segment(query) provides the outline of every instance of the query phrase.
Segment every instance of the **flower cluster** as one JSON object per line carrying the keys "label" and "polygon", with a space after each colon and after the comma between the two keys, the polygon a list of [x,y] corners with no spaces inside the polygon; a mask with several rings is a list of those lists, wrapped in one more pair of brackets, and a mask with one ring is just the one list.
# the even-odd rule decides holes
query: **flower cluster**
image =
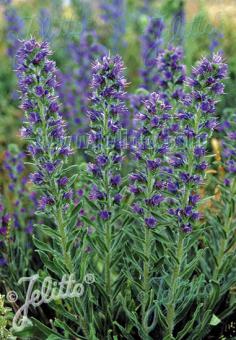
{"label": "flower cluster", "polygon": [[157,92],[162,94],[163,98],[169,101],[182,99],[184,96],[183,89],[183,85],[186,78],[186,68],[183,64],[183,50],[181,47],[170,46],[159,53],[156,60],[156,75],[155,79]]}
{"label": "flower cluster", "polygon": [[65,127],[65,123],[59,113],[59,104],[55,92],[57,85],[55,63],[47,58],[51,53],[46,42],[39,43],[32,39],[23,43],[17,54],[18,60],[17,74],[19,79],[19,85],[22,95],[22,108],[25,112],[25,117],[24,126],[21,131],[21,135],[29,141],[28,150],[32,157],[37,168],[37,172],[31,174],[31,181],[40,188],[43,194],[40,200],[40,209],[45,210],[45,209],[52,210],[53,206],[62,201],[62,206],[65,208],[72,195],[70,188],[68,188],[68,178],[62,175],[62,168],[68,157],[72,152],[69,139],[66,135]]}
{"label": "flower cluster", "polygon": [[165,188],[173,193],[174,185],[169,179],[172,173],[167,160],[168,160],[170,145],[170,136],[178,130],[178,126],[171,123],[171,116],[170,111],[172,107],[161,99],[160,95],[156,93],[152,93],[144,102],[145,112],[138,115],[137,118],[142,121],[142,125],[137,132],[139,142],[135,144],[133,150],[140,165],[135,173],[130,174],[130,191],[138,200],[134,199],[134,203],[132,207],[133,211],[139,215],[147,227],[152,228],[156,227],[157,223],[155,216],[157,215],[156,209],[157,205],[161,213],[160,205],[165,199],[162,188]]}
{"label": "flower cluster", "polygon": [[97,178],[98,185],[93,187],[90,197],[100,202],[102,208],[100,212],[100,218],[107,221],[111,216],[111,204],[119,204],[122,198],[120,192],[121,181],[120,170],[123,154],[123,142],[121,133],[122,125],[122,118],[129,113],[124,103],[126,82],[123,75],[123,62],[119,56],[112,57],[106,56],[94,63],[93,68],[92,87],[91,108],[88,112],[90,120],[90,128],[89,139],[95,157],[94,162],[89,164],[89,171]]}
{"label": "flower cluster", "polygon": [[[132,184],[130,188],[131,192],[136,195],[144,194],[146,204],[152,204],[152,197],[146,195],[152,193],[156,189],[161,198],[161,202],[165,200],[169,214],[176,217],[176,223],[186,232],[192,231],[192,222],[200,218],[200,214],[195,209],[200,198],[197,193],[202,182],[207,165],[205,158],[207,143],[216,124],[215,107],[218,95],[223,93],[223,85],[222,80],[227,74],[227,68],[223,61],[222,55],[213,55],[212,60],[202,59],[193,70],[192,75],[187,81],[187,86],[183,91],[182,87],[185,76],[183,72],[186,67],[179,65],[181,71],[175,83],[172,78],[173,90],[180,84],[183,95],[181,97],[182,105],[178,105],[178,110],[171,106],[167,96],[155,93],[151,94],[148,100],[144,101],[145,111],[138,114],[137,118],[143,122],[142,126],[137,132],[141,142],[135,147],[135,153],[140,164],[147,164],[141,167],[147,171],[139,170],[139,173],[131,176]],[[150,225],[149,220],[145,219],[145,211],[150,213],[150,208],[135,205],[133,210],[142,215],[147,225]],[[165,69],[164,67],[159,77],[165,77]],[[152,226],[154,226],[154,216],[150,216]],[[148,180],[148,176],[153,179]]]}
{"label": "flower cluster", "polygon": [[187,80],[187,87],[186,91],[189,90],[183,100],[184,106],[182,110],[176,114],[179,121],[180,130],[176,142],[178,146],[178,152],[182,159],[182,163],[177,166],[175,173],[178,179],[178,202],[183,202],[182,206],[178,204],[178,209],[170,208],[170,213],[176,216],[184,231],[188,232],[192,230],[192,222],[200,218],[200,214],[195,209],[200,198],[197,194],[199,190],[199,185],[203,183],[205,171],[208,166],[206,160],[207,144],[217,123],[215,115],[216,105],[219,95],[223,94],[224,88],[222,81],[227,75],[227,66],[224,62],[221,54],[214,54],[211,59],[204,58],[193,68],[192,75]]}
{"label": "flower cluster", "polygon": [[142,86],[146,89],[150,91],[156,91],[155,83],[158,78],[158,73],[156,69],[156,59],[163,48],[163,41],[162,36],[164,28],[164,24],[162,20],[158,18],[156,19],[151,19],[148,26],[146,31],[141,40],[142,46],[142,56],[144,67],[142,71],[141,69],[141,74],[143,82]]}

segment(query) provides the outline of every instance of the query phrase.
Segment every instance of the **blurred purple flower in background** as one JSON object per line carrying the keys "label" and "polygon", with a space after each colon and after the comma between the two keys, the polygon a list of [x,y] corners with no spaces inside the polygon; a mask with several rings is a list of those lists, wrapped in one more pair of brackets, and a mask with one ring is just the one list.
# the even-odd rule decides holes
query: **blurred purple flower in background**
{"label": "blurred purple flower in background", "polygon": [[11,2],[9,1],[5,9],[4,14],[7,26],[6,27],[6,37],[8,45],[8,54],[12,59],[14,64],[15,56],[16,58],[16,53],[20,45],[20,41],[18,40],[22,39],[24,31],[24,23],[23,19],[18,15],[17,9],[11,6]]}
{"label": "blurred purple flower in background", "polygon": [[78,40],[71,41],[68,46],[68,52],[71,59],[71,63],[66,72],[64,73],[58,71],[57,75],[60,85],[57,90],[61,101],[63,104],[62,113],[69,125],[70,132],[74,141],[78,136],[85,135],[88,128],[87,112],[88,108],[88,103],[91,93],[90,85],[91,79],[91,72],[92,64],[97,57],[104,54],[106,50],[102,45],[98,43],[98,39],[96,33],[93,31],[88,31],[84,30],[81,34]]}
{"label": "blurred purple flower in background", "polygon": [[156,65],[156,59],[163,48],[163,39],[162,35],[165,26],[163,20],[159,18],[151,18],[145,32],[141,39],[141,44],[143,64],[143,68],[141,71],[142,82],[142,86],[149,91],[155,91],[155,79],[158,75]]}
{"label": "blurred purple flower in background", "polygon": [[111,47],[113,53],[117,53],[121,48],[125,46],[124,43],[124,38],[126,31],[126,9],[125,0],[99,0],[100,2],[100,8],[102,12],[101,16],[104,21],[107,25],[111,27],[111,33],[109,38],[110,40],[110,49]]}

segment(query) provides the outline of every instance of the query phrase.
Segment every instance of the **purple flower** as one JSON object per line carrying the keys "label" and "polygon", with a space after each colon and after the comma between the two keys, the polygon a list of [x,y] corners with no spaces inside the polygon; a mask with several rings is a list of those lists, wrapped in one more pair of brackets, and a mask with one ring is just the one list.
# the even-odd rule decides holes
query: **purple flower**
{"label": "purple flower", "polygon": [[171,193],[177,193],[178,189],[178,183],[174,183],[170,181],[167,183],[167,190]]}
{"label": "purple flower", "polygon": [[182,229],[184,233],[188,233],[192,232],[192,225],[189,223],[185,224],[184,223],[181,227],[181,229]]}
{"label": "purple flower", "polygon": [[48,196],[42,196],[39,201],[39,209],[41,210],[45,210],[47,206],[51,206],[55,204],[55,202],[53,198]]}
{"label": "purple flower", "polygon": [[123,199],[123,196],[119,193],[118,193],[114,195],[114,202],[119,205],[120,204],[122,199]]}
{"label": "purple flower", "polygon": [[110,182],[112,186],[116,186],[120,185],[121,181],[121,176],[119,175],[115,175],[111,177]]}
{"label": "purple flower", "polygon": [[231,182],[230,180],[226,178],[225,180],[224,178],[224,185],[228,187],[230,186]]}
{"label": "purple flower", "polygon": [[144,210],[138,203],[134,203],[132,206],[132,210],[136,213],[142,215],[143,215],[144,211]]}
{"label": "purple flower", "polygon": [[201,146],[197,146],[196,148],[195,146],[194,152],[195,156],[200,157],[204,156],[205,154],[205,148]]}
{"label": "purple flower", "polygon": [[139,194],[141,190],[137,187],[133,185],[130,185],[129,188],[130,192],[134,194]]}
{"label": "purple flower", "polygon": [[149,216],[151,217],[145,218],[145,223],[148,228],[153,229],[156,227],[157,223],[156,217],[155,219],[153,216]]}
{"label": "purple flower", "polygon": [[120,173],[124,151],[124,146],[119,134],[123,125],[123,119],[128,113],[125,103],[125,91],[126,81],[124,77],[124,67],[122,59],[118,56],[111,57],[105,56],[95,61],[92,68],[91,102],[88,114],[90,120],[89,143],[91,147],[89,155],[94,161],[88,164],[88,169],[94,176],[94,185],[89,195],[90,199],[96,200],[100,210],[99,215],[101,219],[106,220],[110,218],[111,214],[110,210],[113,206],[115,212],[119,210],[119,205],[122,198],[119,187],[122,180]]}
{"label": "purple flower", "polygon": [[195,205],[199,202],[200,198],[200,196],[196,194],[191,194],[189,197],[189,203],[193,205]]}
{"label": "purple flower", "polygon": [[42,86],[36,86],[35,90],[35,94],[40,97],[42,97],[43,96],[45,92]]}
{"label": "purple flower", "polygon": [[30,179],[34,184],[39,185],[43,184],[44,180],[44,177],[42,173],[38,172],[34,173],[33,172],[30,176]]}
{"label": "purple flower", "polygon": [[66,157],[71,155],[73,154],[73,150],[68,146],[62,146],[59,151],[59,155],[63,156],[67,156]]}
{"label": "purple flower", "polygon": [[153,171],[157,169],[160,165],[160,160],[147,160],[147,166],[149,170]]}
{"label": "purple flower", "polygon": [[103,155],[99,155],[97,158],[97,161],[98,165],[103,167],[104,166],[106,165],[108,161],[108,157],[106,155],[102,154]]}
{"label": "purple flower", "polygon": [[47,162],[43,164],[44,169],[50,174],[54,172],[56,167],[56,163],[48,162]]}
{"label": "purple flower", "polygon": [[99,191],[98,187],[95,184],[92,188],[92,190],[91,190],[89,195],[89,199],[94,200],[102,200],[106,198],[106,196],[103,192]]}
{"label": "purple flower", "polygon": [[111,216],[111,212],[110,212],[106,210],[102,210],[99,215],[102,220],[108,220]]}
{"label": "purple flower", "polygon": [[61,178],[58,180],[58,185],[61,187],[65,187],[68,183],[68,177],[65,176]]}
{"label": "purple flower", "polygon": [[29,122],[35,124],[40,122],[41,120],[39,113],[35,112],[30,112],[29,115]]}
{"label": "purple flower", "polygon": [[160,194],[156,194],[153,196],[152,197],[150,201],[153,206],[157,206],[162,202],[164,201],[164,196]]}
{"label": "purple flower", "polygon": [[99,168],[96,164],[90,163],[88,165],[88,171],[92,173],[92,174],[96,176],[100,176],[101,174],[100,166]]}
{"label": "purple flower", "polygon": [[73,190],[70,190],[64,193],[63,194],[63,199],[67,200],[71,200],[73,196]]}

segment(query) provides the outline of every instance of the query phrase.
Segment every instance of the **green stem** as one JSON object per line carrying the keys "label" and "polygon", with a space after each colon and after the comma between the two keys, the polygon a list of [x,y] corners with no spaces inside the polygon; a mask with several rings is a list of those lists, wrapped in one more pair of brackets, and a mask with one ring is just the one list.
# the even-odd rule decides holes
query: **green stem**
{"label": "green stem", "polygon": [[105,276],[106,290],[108,294],[110,302],[111,302],[112,297],[111,290],[111,267],[111,256],[110,252],[111,244],[111,236],[112,238],[111,228],[109,223],[106,223],[105,227],[106,229],[106,233],[105,237],[107,250],[105,261]]}
{"label": "green stem", "polygon": [[[151,237],[151,230],[145,226],[145,236],[143,248],[144,252],[144,256],[145,258],[143,264],[143,289],[142,310],[142,324],[144,332],[148,335],[148,331],[147,331],[145,323],[145,319],[147,308],[147,307],[149,300],[149,294],[150,286],[149,282],[150,276],[150,269]],[[148,171],[147,178],[147,187],[146,198],[149,199],[151,198],[153,189],[152,179],[152,175],[151,171]]]}
{"label": "green stem", "polygon": [[72,260],[70,255],[67,251],[66,249],[67,241],[65,230],[65,226],[63,222],[63,219],[62,212],[59,208],[57,213],[56,220],[56,221],[59,231],[61,239],[61,245],[63,253],[64,260],[67,270],[68,268],[69,273],[73,273],[73,267]]}
{"label": "green stem", "polygon": [[145,228],[145,233],[144,250],[144,254],[145,258],[143,268],[143,290],[142,309],[142,321],[143,329],[147,332],[145,324],[145,322],[146,308],[148,303],[149,297],[149,290],[150,286],[149,283],[150,269],[149,271],[150,263],[150,235],[150,230],[151,229]]}
{"label": "green stem", "polygon": [[167,307],[167,322],[168,326],[167,333],[164,339],[166,340],[173,339],[173,333],[175,317],[176,297],[177,287],[177,283],[180,272],[183,254],[183,244],[184,236],[180,231],[177,246],[176,257],[178,262],[177,263],[172,274],[171,281],[171,287],[168,306]]}

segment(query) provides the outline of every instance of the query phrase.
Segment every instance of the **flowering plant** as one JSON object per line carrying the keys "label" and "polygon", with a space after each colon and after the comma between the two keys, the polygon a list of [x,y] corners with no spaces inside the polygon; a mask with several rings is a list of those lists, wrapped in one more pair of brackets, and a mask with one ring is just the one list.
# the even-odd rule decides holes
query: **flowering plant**
{"label": "flowering plant", "polygon": [[[8,313],[0,294],[0,308],[2,312],[0,331],[3,337],[58,339],[109,339],[161,339],[165,340],[204,339],[235,311],[235,209],[236,173],[235,142],[235,110],[225,110],[219,120],[218,103],[225,94],[225,80],[228,76],[228,67],[221,52],[211,53],[199,60],[191,70],[185,66],[185,47],[164,42],[169,25],[160,18],[150,18],[147,29],[141,38],[142,64],[129,65],[127,77],[125,63],[132,64],[133,52],[126,53],[121,40],[126,31],[129,42],[130,26],[129,10],[124,22],[124,12],[131,7],[127,1],[100,2],[97,7],[106,23],[95,32],[92,20],[82,16],[96,8],[96,4],[86,7],[86,2],[71,1],[70,7],[59,2],[58,12],[63,15],[81,19],[80,33],[66,40],[66,52],[58,51],[62,41],[43,29],[53,28],[53,34],[57,32],[52,14],[57,4],[53,2],[52,10],[40,9],[40,37],[49,39],[56,54],[52,53],[48,42],[31,38],[20,41],[16,40],[16,31],[8,43],[13,59],[14,49],[18,46],[16,72],[18,83],[20,108],[17,112],[21,126],[19,147],[11,143],[0,156],[1,176],[0,217],[0,252],[1,294],[5,295],[14,312],[11,331],[8,326]],[[171,11],[175,14],[172,24],[175,36],[182,45],[185,26],[184,1],[178,1]],[[139,74],[142,88],[131,94],[136,85],[135,74]],[[153,8],[146,2],[144,17]],[[134,80],[131,90],[127,79],[132,76]],[[22,30],[20,19],[16,22],[18,31]],[[137,27],[140,22],[131,16]],[[101,36],[104,26],[108,32]],[[113,50],[108,54],[107,45]]]}

